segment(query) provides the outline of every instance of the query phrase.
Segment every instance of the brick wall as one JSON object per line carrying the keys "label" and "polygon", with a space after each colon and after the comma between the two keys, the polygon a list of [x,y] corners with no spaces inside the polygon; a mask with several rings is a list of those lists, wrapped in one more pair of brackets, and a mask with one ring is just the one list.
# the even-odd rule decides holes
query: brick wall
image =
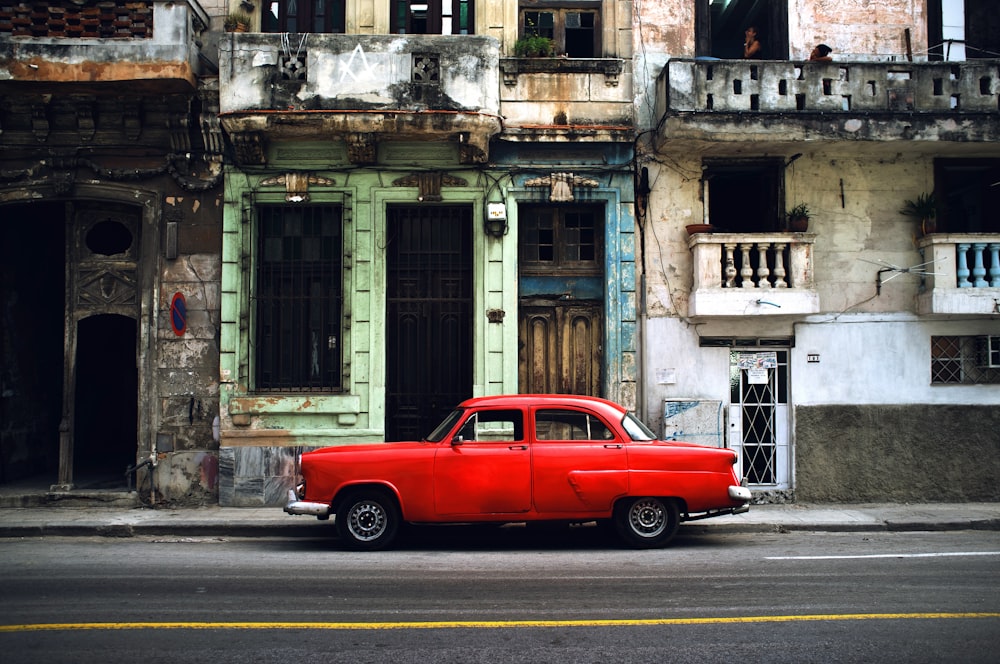
{"label": "brick wall", "polygon": [[80,6],[70,3],[26,2],[13,3],[8,0],[0,0],[0,34],[6,33],[18,37],[45,37],[143,39],[152,37],[153,27],[153,7],[151,2],[126,2],[122,0],[109,0],[86,6]]}

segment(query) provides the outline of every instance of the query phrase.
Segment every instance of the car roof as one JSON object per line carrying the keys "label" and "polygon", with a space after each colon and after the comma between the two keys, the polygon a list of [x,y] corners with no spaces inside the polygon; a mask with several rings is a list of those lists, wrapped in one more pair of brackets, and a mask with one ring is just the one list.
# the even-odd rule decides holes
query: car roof
{"label": "car roof", "polygon": [[586,407],[602,412],[609,416],[613,413],[619,415],[625,414],[626,409],[618,404],[602,398],[589,396],[562,394],[517,394],[515,395],[499,395],[471,398],[458,405],[462,408],[495,407],[507,406],[512,407],[528,407],[563,406]]}

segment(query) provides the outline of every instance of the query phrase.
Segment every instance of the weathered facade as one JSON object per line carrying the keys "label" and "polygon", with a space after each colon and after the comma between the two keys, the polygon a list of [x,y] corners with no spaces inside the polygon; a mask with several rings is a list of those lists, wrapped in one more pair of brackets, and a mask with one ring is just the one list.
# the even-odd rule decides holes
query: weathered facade
{"label": "weathered facade", "polygon": [[[655,140],[640,157],[654,185],[646,215],[645,399],[646,414],[669,436],[694,437],[740,450],[743,471],[759,500],[850,501],[996,500],[999,496],[995,423],[1000,402],[1000,308],[997,205],[1000,158],[1000,84],[995,33],[981,30],[999,14],[994,4],[902,1],[873,3],[792,1],[745,13],[753,3],[704,3],[702,13],[665,15],[662,28],[680,44],[657,78]],[[753,23],[769,46],[765,59],[748,60],[726,49]],[[899,212],[923,193],[936,196],[936,229]],[[792,230],[788,211],[801,203],[809,208],[808,230]],[[807,61],[813,47],[822,41],[833,48],[832,61]]]}
{"label": "weathered facade", "polygon": [[[1000,400],[1000,172],[1000,11],[990,0],[661,0],[656,3],[410,0],[137,2],[106,1],[0,6],[0,290],[4,304],[0,488],[41,477],[48,493],[62,499],[137,486],[143,502],[276,506],[295,482],[295,455],[309,447],[422,437],[454,403],[471,396],[518,392],[571,392],[604,396],[635,410],[662,435],[739,449],[742,470],[759,501],[999,500],[996,423]],[[933,193],[936,227],[900,213],[906,203]],[[758,58],[743,59],[744,30],[753,24],[764,41]],[[811,212],[807,229],[792,229],[789,211],[802,204]],[[807,60],[821,41],[833,48],[831,61]]]}
{"label": "weathered facade", "polygon": [[619,20],[590,28],[588,57],[538,60],[508,57],[518,36],[516,3],[481,4],[461,16],[444,16],[445,6],[431,6],[429,23],[399,21],[376,10],[372,24],[356,25],[368,3],[347,3],[346,34],[230,33],[220,40],[220,122],[234,143],[235,162],[227,167],[222,309],[220,503],[224,505],[280,504],[295,481],[294,458],[304,447],[423,437],[454,404],[471,396],[529,391],[576,391],[636,402],[636,287],[632,177],[633,104],[628,42],[620,40]]}
{"label": "weathered facade", "polygon": [[0,221],[3,369],[0,426],[0,483],[31,482],[63,500],[85,495],[149,502],[215,502],[217,458],[211,425],[218,408],[217,351],[221,224],[221,134],[216,129],[217,101],[196,44],[210,19],[196,2],[96,3],[9,3],[0,10]]}

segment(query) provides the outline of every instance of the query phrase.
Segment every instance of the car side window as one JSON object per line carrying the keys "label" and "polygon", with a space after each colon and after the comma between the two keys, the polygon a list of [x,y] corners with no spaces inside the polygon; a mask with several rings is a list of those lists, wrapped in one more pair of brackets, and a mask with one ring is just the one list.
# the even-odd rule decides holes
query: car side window
{"label": "car side window", "polygon": [[537,440],[610,440],[614,438],[613,432],[600,420],[592,414],[572,410],[554,409],[543,409],[535,412],[535,431]]}
{"label": "car side window", "polygon": [[524,437],[523,414],[520,410],[486,410],[475,412],[468,418],[459,431],[458,435],[462,441],[505,442],[522,441]]}

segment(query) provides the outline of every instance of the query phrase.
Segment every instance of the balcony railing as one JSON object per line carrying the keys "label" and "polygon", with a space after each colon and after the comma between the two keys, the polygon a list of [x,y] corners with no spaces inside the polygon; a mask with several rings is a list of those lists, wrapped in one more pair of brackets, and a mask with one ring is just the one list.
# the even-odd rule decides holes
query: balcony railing
{"label": "balcony railing", "polygon": [[[713,140],[747,140],[746,133],[790,139],[919,140],[993,141],[1000,137],[1000,62],[995,60],[955,63],[871,62],[842,62],[824,63],[779,61],[718,60],[670,60],[658,80],[657,117],[683,117],[685,122],[666,123],[662,138],[695,137],[711,129]],[[960,132],[947,127],[961,116],[975,116],[978,120]],[[746,114],[770,115],[768,125],[746,123]],[[691,122],[690,113],[696,113],[705,126]],[[733,124],[732,115],[738,114],[744,121]]]}
{"label": "balcony railing", "polygon": [[922,267],[926,275],[922,278],[921,292],[918,298],[918,313],[925,314],[1000,314],[1000,234],[932,234],[921,239],[919,247],[925,262]]}
{"label": "balcony railing", "polygon": [[[245,146],[262,145],[264,137],[302,139],[312,136],[339,137],[351,146],[352,161],[365,162],[375,158],[375,143],[388,140],[451,141],[460,147],[463,162],[485,162],[489,140],[501,130],[499,95],[499,42],[490,36],[225,33],[220,40],[220,99],[222,127],[235,136],[234,143]],[[262,163],[262,148],[238,149],[238,159],[245,163]]]}
{"label": "balcony railing", "polygon": [[690,316],[785,315],[818,313],[819,309],[818,295],[814,288],[813,267],[813,247],[816,235],[806,233],[741,234],[731,233],[704,233],[692,235],[687,242],[693,256],[693,285],[689,308]]}
{"label": "balcony railing", "polygon": [[202,71],[198,41],[199,34],[208,27],[209,17],[196,0],[181,2],[150,0],[135,2],[121,0],[93,3],[58,0],[52,3],[34,2],[4,3],[0,8],[0,79],[36,85],[65,84],[80,88],[89,84],[148,81],[159,89],[194,90],[197,86],[197,77]]}

